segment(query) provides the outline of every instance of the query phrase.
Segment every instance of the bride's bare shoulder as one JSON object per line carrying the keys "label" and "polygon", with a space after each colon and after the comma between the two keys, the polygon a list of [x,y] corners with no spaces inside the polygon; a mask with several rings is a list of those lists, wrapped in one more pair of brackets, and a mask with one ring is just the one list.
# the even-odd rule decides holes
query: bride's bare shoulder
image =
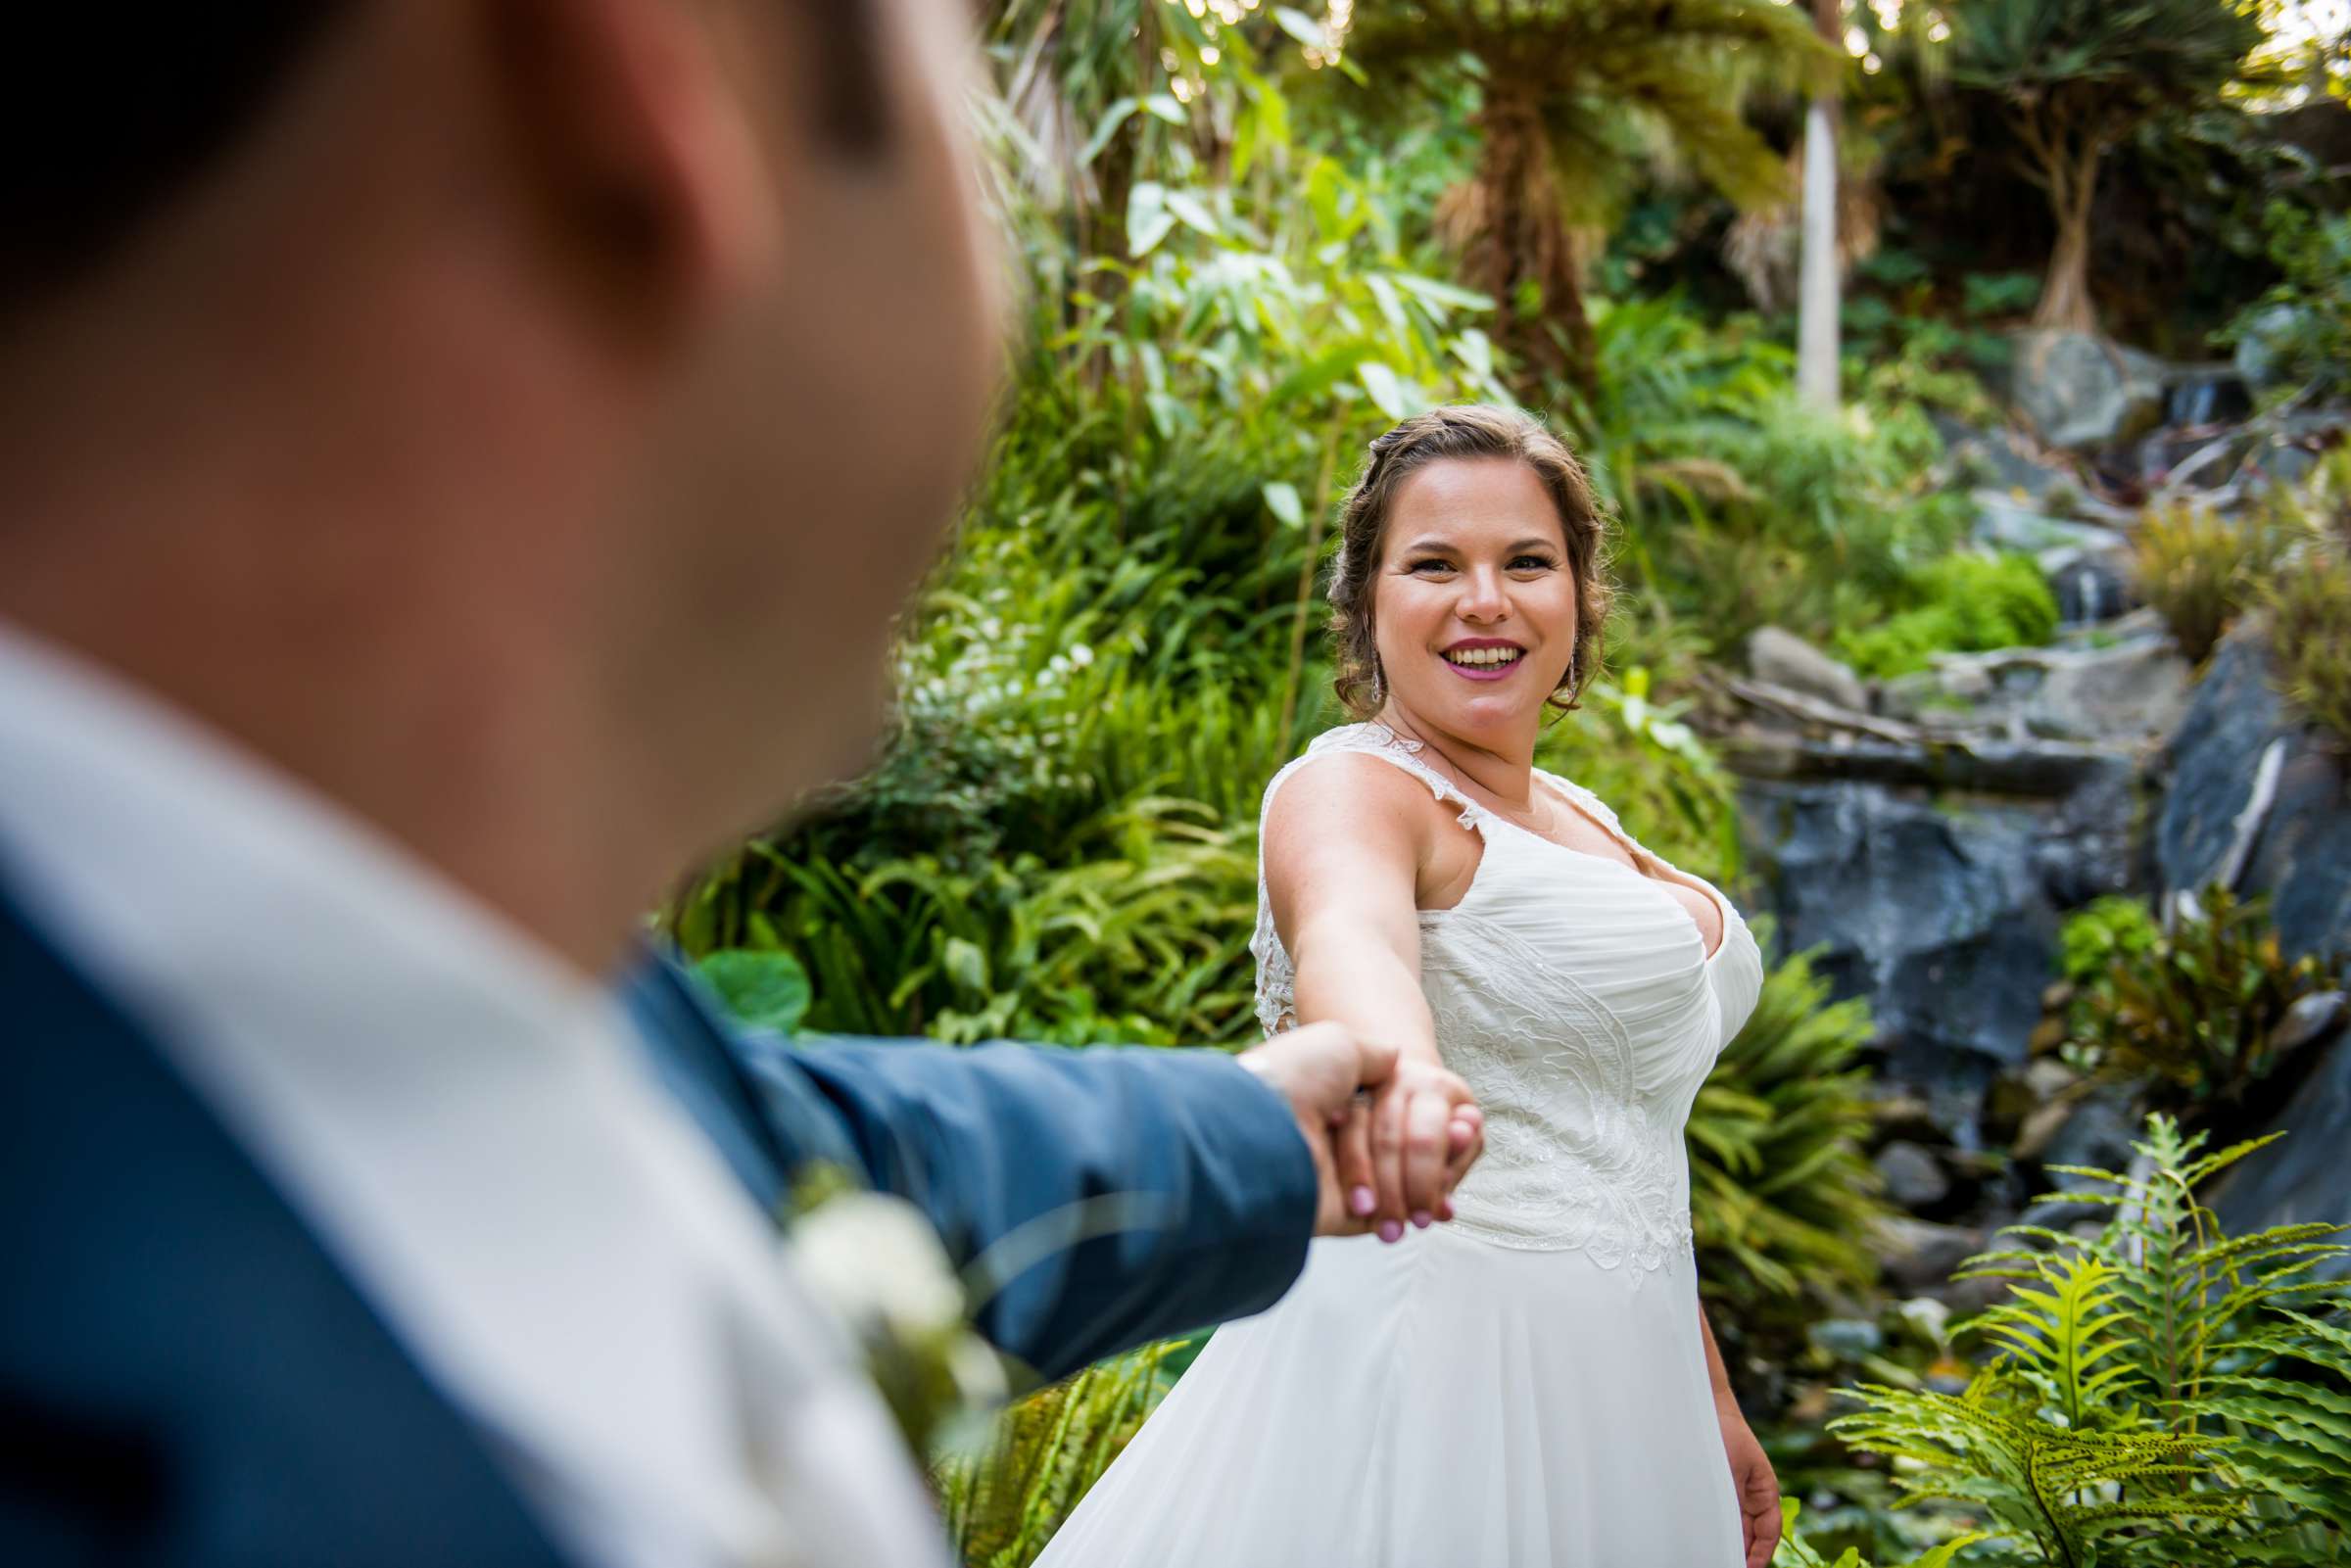
{"label": "bride's bare shoulder", "polygon": [[1271,855],[1280,846],[1349,846],[1359,851],[1385,843],[1413,849],[1424,841],[1438,812],[1431,786],[1405,769],[1361,750],[1335,749],[1306,756],[1289,767],[1268,803],[1264,829],[1265,850]]}

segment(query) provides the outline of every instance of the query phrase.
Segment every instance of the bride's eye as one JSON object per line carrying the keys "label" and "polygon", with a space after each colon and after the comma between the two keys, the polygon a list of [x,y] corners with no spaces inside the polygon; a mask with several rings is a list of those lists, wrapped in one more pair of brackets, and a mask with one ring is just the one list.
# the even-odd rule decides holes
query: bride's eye
{"label": "bride's eye", "polygon": [[1511,564],[1511,570],[1524,569],[1549,570],[1556,564],[1550,557],[1540,555],[1526,554],[1514,558]]}
{"label": "bride's eye", "polygon": [[1419,574],[1431,568],[1442,571],[1452,571],[1452,563],[1440,557],[1426,557],[1412,563],[1407,569],[1410,574]]}

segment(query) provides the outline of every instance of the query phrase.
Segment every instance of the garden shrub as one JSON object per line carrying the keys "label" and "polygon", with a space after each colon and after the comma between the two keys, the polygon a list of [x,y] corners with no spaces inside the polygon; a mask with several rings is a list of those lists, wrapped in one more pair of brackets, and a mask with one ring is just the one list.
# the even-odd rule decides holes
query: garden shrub
{"label": "garden shrub", "polygon": [[2258,598],[2261,585],[2291,544],[2291,536],[2269,507],[2252,508],[2234,517],[2187,502],[2144,515],[2135,535],[2133,571],[2140,596],[2162,615],[2184,658],[2201,665],[2232,622]]}
{"label": "garden shrub", "polygon": [[1875,625],[1844,627],[1837,635],[1836,649],[1859,674],[1885,678],[1924,670],[1936,653],[1977,651],[2045,642],[2057,628],[2058,612],[2054,596],[2037,563],[2030,556],[1954,553],[1934,560],[1910,576],[1915,604]]}
{"label": "garden shrub", "polygon": [[2297,999],[2341,984],[2342,975],[2313,956],[2286,962],[2262,900],[2241,901],[2217,884],[2199,895],[2198,907],[2181,912],[2168,935],[2128,900],[2104,899],[2067,924],[2062,957],[2076,988],[2068,1006],[2067,1058],[2086,1069],[2145,1086],[2157,1103],[2199,1120],[2237,1116],[2259,1083],[2287,1064],[2271,1040]]}

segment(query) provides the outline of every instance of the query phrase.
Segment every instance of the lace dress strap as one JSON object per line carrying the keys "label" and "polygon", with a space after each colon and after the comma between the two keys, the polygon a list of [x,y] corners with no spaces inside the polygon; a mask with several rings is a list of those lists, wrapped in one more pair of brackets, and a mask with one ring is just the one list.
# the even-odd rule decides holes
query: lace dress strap
{"label": "lace dress strap", "polygon": [[[1322,756],[1342,752],[1358,752],[1375,756],[1422,781],[1438,801],[1458,808],[1460,825],[1483,834],[1490,815],[1418,755],[1424,743],[1398,736],[1386,726],[1374,722],[1339,727],[1315,737],[1307,751],[1281,768],[1267,784],[1261,805],[1260,843],[1275,793],[1294,773]],[[1294,973],[1273,922],[1261,850],[1259,857],[1257,926],[1249,948],[1256,960],[1256,1015],[1269,1036],[1295,1026]]]}

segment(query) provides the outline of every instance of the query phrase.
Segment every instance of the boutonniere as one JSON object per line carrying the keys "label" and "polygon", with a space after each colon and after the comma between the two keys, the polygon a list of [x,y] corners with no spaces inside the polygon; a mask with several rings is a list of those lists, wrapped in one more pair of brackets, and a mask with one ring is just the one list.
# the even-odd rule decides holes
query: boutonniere
{"label": "boutonniere", "polygon": [[941,1446],[964,1440],[1006,1399],[1012,1385],[1004,1358],[974,1330],[968,1292],[922,1209],[906,1200],[866,1189],[838,1166],[819,1163],[804,1168],[788,1201],[789,1242],[805,1283],[851,1333],[871,1377],[918,1461],[926,1464]]}

